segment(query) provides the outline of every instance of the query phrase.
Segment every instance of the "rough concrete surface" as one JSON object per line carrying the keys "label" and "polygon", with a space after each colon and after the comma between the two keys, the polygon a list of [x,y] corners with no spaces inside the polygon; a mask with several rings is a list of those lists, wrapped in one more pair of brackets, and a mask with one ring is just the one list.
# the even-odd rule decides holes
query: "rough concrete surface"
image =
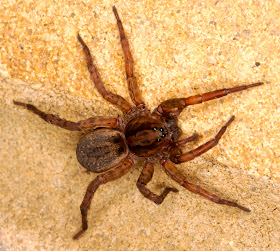
{"label": "rough concrete surface", "polygon": [[[16,1],[2,0],[0,10],[0,96],[0,149],[1,191],[0,244],[1,250],[280,250],[280,214],[279,209],[280,173],[279,169],[280,121],[279,105],[280,101],[280,6],[279,1],[123,1]],[[67,131],[49,124],[23,108],[13,105],[13,100],[31,103],[43,110],[69,120],[77,121],[88,117],[107,115],[117,116],[121,112],[101,98],[90,79],[82,49],[76,37],[78,31],[89,46],[101,76],[109,90],[129,100],[125,77],[123,57],[116,22],[111,8],[113,4],[117,7],[125,28],[135,62],[135,74],[147,105],[152,109],[165,99],[176,97],[185,97],[223,88],[249,83],[264,81],[265,85],[185,109],[180,116],[179,122],[184,134],[189,135],[196,131],[200,136],[197,142],[189,144],[186,149],[194,148],[212,138],[233,113],[237,117],[216,147],[192,161],[177,166],[189,180],[224,198],[233,200],[252,209],[251,213],[213,203],[184,189],[173,181],[157,166],[153,180],[147,187],[158,193],[167,185],[176,187],[180,193],[169,195],[159,207],[142,196],[135,185],[141,170],[141,163],[137,165],[123,178],[100,187],[94,196],[89,216],[89,229],[80,240],[73,241],[72,236],[81,226],[79,207],[88,184],[96,175],[86,173],[76,160],[75,147],[82,133]]]}

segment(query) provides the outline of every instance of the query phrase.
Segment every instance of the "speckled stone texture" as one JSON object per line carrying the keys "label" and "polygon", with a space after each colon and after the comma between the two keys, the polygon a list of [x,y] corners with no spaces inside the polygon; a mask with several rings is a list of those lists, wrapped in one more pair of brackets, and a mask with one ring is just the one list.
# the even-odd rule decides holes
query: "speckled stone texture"
{"label": "speckled stone texture", "polygon": [[[0,230],[0,250],[280,250],[280,198],[280,114],[279,110],[280,98],[280,7],[277,1],[118,1],[16,1],[2,0],[0,10],[0,119],[0,168],[1,172],[0,201],[1,205]],[[172,194],[159,206],[144,198],[137,189],[136,182],[141,170],[141,162],[121,179],[100,187],[96,193],[88,216],[89,229],[81,239],[73,242],[72,237],[80,228],[81,222],[79,207],[88,184],[97,175],[85,173],[76,159],[75,148],[82,134],[78,132],[71,132],[48,124],[23,108],[14,106],[12,100],[31,103],[46,111],[74,121],[97,115],[109,115],[116,116],[121,113],[101,97],[91,82],[82,49],[76,38],[78,30],[89,47],[107,89],[129,99],[125,78],[123,57],[116,22],[111,8],[113,4],[117,7],[127,35],[135,62],[135,73],[147,105],[152,109],[165,99],[176,97],[185,97],[223,88],[249,83],[264,81],[265,85],[185,109],[178,121],[186,136],[198,131],[200,137],[198,141],[187,146],[186,150],[196,147],[213,137],[224,123],[234,114],[236,118],[223,137],[218,146],[192,161],[177,166],[190,181],[200,185],[226,199],[231,199],[251,209],[252,213],[246,213],[234,208],[218,205],[188,191],[176,184],[157,166],[153,179],[148,187],[159,194],[166,185],[173,186],[181,191],[177,194]]]}

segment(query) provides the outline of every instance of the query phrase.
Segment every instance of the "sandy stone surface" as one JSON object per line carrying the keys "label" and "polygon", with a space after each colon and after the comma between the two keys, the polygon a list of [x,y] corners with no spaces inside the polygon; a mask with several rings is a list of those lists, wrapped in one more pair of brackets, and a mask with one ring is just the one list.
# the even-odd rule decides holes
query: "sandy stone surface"
{"label": "sandy stone surface", "polygon": [[[280,228],[280,132],[280,87],[280,7],[277,1],[256,1],[248,3],[244,1],[129,1],[16,1],[2,0],[0,10],[0,162],[1,177],[0,196],[0,250],[279,250]],[[129,100],[125,77],[123,56],[115,19],[111,8],[113,4],[117,7],[125,28],[135,62],[135,74],[148,107],[152,110],[161,102],[169,98],[190,96],[228,87],[262,81],[266,83],[262,86],[216,100],[187,108],[180,114],[179,123],[186,136],[198,131],[200,137],[197,142],[189,144],[185,150],[194,148],[212,138],[226,121],[234,114],[236,119],[227,131],[218,146],[192,161],[177,166],[189,180],[224,198],[233,200],[251,209],[251,213],[215,204],[182,188],[172,180],[157,166],[153,180],[147,187],[158,193],[166,186],[174,186],[181,192],[172,194],[159,206],[144,198],[137,189],[136,182],[141,171],[141,164],[137,164],[126,176],[102,187],[95,194],[89,215],[89,229],[83,237],[76,241],[71,240],[73,235],[81,227],[79,207],[88,184],[97,175],[86,174],[76,159],[75,150],[82,133],[68,131],[51,125],[24,109],[13,105],[13,100],[31,103],[43,110],[69,120],[76,121],[93,116],[111,115],[116,116],[121,113],[115,107],[104,101],[91,82],[82,50],[76,37],[78,31],[87,43],[104,82],[109,90]]]}

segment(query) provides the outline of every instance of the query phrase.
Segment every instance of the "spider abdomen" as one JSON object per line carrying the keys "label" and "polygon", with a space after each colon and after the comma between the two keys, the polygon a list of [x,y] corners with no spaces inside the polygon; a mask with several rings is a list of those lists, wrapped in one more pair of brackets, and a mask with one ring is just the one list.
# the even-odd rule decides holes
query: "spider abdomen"
{"label": "spider abdomen", "polygon": [[119,131],[112,129],[101,128],[93,131],[93,132],[86,135],[81,139],[77,146],[76,152],[79,163],[89,171],[97,173],[106,171],[111,169],[125,158],[128,154],[128,147],[126,143],[124,135]]}
{"label": "spider abdomen", "polygon": [[125,135],[129,149],[136,155],[142,157],[146,157],[151,156],[162,150],[163,147],[167,145],[170,140],[170,132],[168,127],[166,123],[161,120],[152,117],[144,116],[139,116],[129,121],[125,129]]}

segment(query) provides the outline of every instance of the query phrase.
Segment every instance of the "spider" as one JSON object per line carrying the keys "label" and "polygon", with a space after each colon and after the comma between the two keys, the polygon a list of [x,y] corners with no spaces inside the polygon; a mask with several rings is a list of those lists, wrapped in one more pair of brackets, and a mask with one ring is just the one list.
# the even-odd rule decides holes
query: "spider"
{"label": "spider", "polygon": [[188,190],[216,203],[238,208],[249,213],[250,209],[228,200],[223,199],[197,185],[188,182],[185,176],[174,165],[192,160],[216,146],[229,125],[234,121],[233,115],[212,139],[193,150],[183,153],[181,149],[186,143],[196,140],[199,136],[195,133],[188,138],[181,138],[182,133],[177,123],[177,118],[185,107],[225,96],[230,93],[237,92],[264,84],[259,82],[248,85],[244,85],[231,88],[218,90],[185,98],[175,98],[166,100],[151,112],[146,106],[136,81],[133,70],[134,63],[122,23],[115,6],[112,7],[116,19],[125,61],[125,68],[128,86],[129,94],[134,106],[122,97],[109,91],[105,88],[86,44],[78,33],[77,37],[83,48],[87,63],[88,70],[96,88],[103,98],[121,110],[123,115],[116,118],[104,116],[94,117],[76,122],[69,121],[52,114],[48,114],[29,104],[14,101],[15,105],[23,106],[32,112],[38,115],[47,122],[65,129],[75,131],[83,131],[95,129],[82,137],[78,144],[76,152],[79,163],[90,172],[100,173],[88,186],[80,208],[82,220],[82,229],[74,235],[73,239],[79,238],[88,228],[87,216],[93,196],[99,186],[119,178],[126,174],[138,159],[145,159],[145,164],[137,182],[137,187],[144,197],[159,205],[170,192],[178,192],[177,188],[166,187],[159,196],[145,187],[152,179],[155,164],[160,163],[164,171],[175,181]]}

